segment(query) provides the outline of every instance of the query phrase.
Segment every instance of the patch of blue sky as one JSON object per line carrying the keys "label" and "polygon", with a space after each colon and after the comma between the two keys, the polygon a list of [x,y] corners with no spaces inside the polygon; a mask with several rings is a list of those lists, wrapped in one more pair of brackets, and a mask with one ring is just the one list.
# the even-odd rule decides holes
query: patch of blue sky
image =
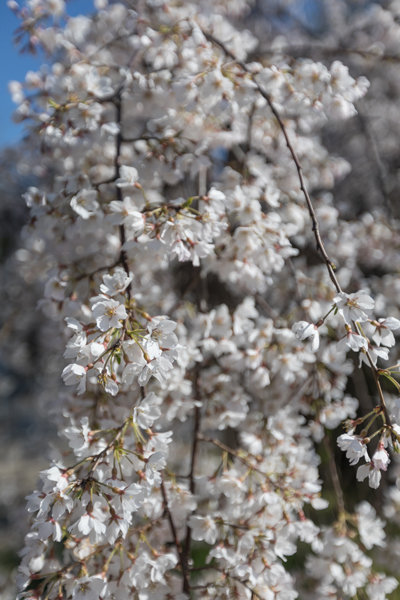
{"label": "patch of blue sky", "polygon": [[[1,61],[0,72],[0,147],[11,145],[23,137],[24,129],[24,124],[13,123],[12,117],[15,107],[11,99],[8,89],[9,80],[23,81],[27,72],[31,70],[38,70],[43,61],[43,56],[36,56],[26,53],[21,54],[14,42],[14,33],[19,25],[19,20],[12,11],[8,8],[5,0],[0,0],[0,57]],[[93,0],[68,0],[68,14],[74,16],[81,14],[87,14],[93,11]]]}

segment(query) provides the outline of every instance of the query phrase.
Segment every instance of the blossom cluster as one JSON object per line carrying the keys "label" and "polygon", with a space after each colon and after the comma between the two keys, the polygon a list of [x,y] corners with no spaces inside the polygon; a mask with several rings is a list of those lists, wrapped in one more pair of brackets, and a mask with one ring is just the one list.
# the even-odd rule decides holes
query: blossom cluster
{"label": "blossom cluster", "polygon": [[[349,119],[357,113],[355,103],[367,93],[368,83],[364,76],[354,79],[342,62],[287,61],[278,53],[275,61],[245,62],[259,41],[248,31],[237,29],[227,16],[246,11],[245,1],[177,2],[109,3],[97,0],[94,16],[66,18],[64,0],[30,0],[23,10],[13,1],[10,6],[22,18],[21,39],[57,57],[48,69],[28,73],[25,83],[11,83],[17,119],[29,123],[32,138],[39,137],[43,154],[30,157],[42,180],[23,194],[32,217],[24,232],[24,252],[19,254],[21,276],[40,279],[45,291],[38,308],[56,322],[66,342],[58,422],[66,447],[41,474],[42,486],[28,497],[28,511],[33,514],[18,574],[20,598],[40,598],[174,600],[230,598],[284,600],[298,597],[298,582],[285,563],[302,541],[310,547],[306,574],[316,581],[314,598],[353,598],[361,589],[372,600],[394,591],[397,582],[376,569],[364,550],[384,545],[384,524],[365,501],[349,514],[338,500],[339,518],[332,526],[320,528],[316,511],[327,509],[316,446],[343,422],[347,430],[336,441],[352,465],[360,464],[355,478],[376,489],[400,443],[400,428],[380,382],[384,379],[397,388],[398,365],[381,368],[379,360],[389,361],[400,325],[400,306],[379,296],[379,288],[360,280],[356,267],[363,231],[375,226],[374,244],[384,246],[388,231],[365,215],[360,222],[359,246],[345,246],[349,233],[327,191],[350,170],[347,161],[329,155],[318,135],[326,120]],[[361,367],[372,370],[377,400],[368,414],[358,416],[358,403],[347,383],[354,368],[349,352],[358,353]],[[327,239],[325,265],[308,266],[301,255],[314,241],[313,230]],[[386,279],[386,298],[395,297],[399,278]],[[342,266],[336,275],[330,255]]]}

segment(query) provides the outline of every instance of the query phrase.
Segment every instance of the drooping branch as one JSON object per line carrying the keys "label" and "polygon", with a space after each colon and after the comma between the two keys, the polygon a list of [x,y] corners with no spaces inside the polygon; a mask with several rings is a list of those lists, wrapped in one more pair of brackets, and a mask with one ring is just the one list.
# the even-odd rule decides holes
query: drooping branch
{"label": "drooping branch", "polygon": [[339,516],[339,520],[345,512],[345,505],[343,491],[341,485],[337,468],[333,452],[332,446],[326,432],[323,439],[324,444],[328,457],[328,461],[330,473],[335,493]]}
{"label": "drooping branch", "polygon": [[[320,234],[319,225],[311,199],[304,180],[303,169],[296,152],[291,142],[284,122],[279,112],[276,108],[270,96],[258,82],[255,75],[244,61],[238,59],[234,53],[228,49],[226,45],[211,34],[203,32],[207,39],[222,49],[224,53],[228,56],[246,72],[250,75],[255,84],[257,89],[260,94],[267,102],[272,112],[275,117],[284,136],[286,143],[296,167],[298,175],[301,190],[304,196],[312,222],[312,228],[316,242],[317,250],[320,251],[328,271],[330,277],[338,293],[343,292],[340,284],[334,272],[334,264],[329,257],[324,245]],[[370,352],[366,349],[366,355],[372,370],[380,402],[381,407],[384,413],[387,425],[392,428],[391,420],[387,408],[382,389],[379,380],[379,371],[372,359]],[[362,335],[357,324],[356,324],[356,330]],[[392,431],[392,438],[394,442],[396,439]]]}
{"label": "drooping branch", "polygon": [[[196,405],[195,408],[192,450],[189,477],[189,487],[191,494],[195,495],[195,471],[197,460],[197,453],[199,437],[200,423],[200,407]],[[185,545],[182,557],[183,559],[182,563],[184,571],[183,586],[183,591],[187,593],[190,591],[189,567],[189,563],[191,551],[191,545],[192,533],[188,523],[186,524],[186,532]],[[196,367],[194,375],[194,382],[195,396],[198,401],[199,398],[199,385],[198,381],[199,373],[199,369]]]}
{"label": "drooping branch", "polygon": [[312,202],[304,180],[303,169],[296,152],[290,140],[286,127],[282,118],[275,106],[270,96],[258,82],[255,75],[244,61],[237,58],[234,53],[229,50],[224,43],[220,41],[212,35],[204,32],[205,37],[219,47],[247,73],[251,76],[259,93],[267,102],[273,114],[277,121],[284,136],[286,144],[294,161],[297,171],[301,190],[304,195],[313,226],[312,227],[316,241],[317,249],[321,254],[328,270],[329,275],[338,293],[342,291],[341,287],[334,272],[334,264],[330,259],[326,251],[320,235],[319,226]]}
{"label": "drooping branch", "polygon": [[185,566],[184,557],[181,545],[178,537],[176,528],[170,511],[164,482],[162,479],[161,486],[161,491],[163,499],[164,506],[164,510],[166,514],[170,527],[171,533],[173,538],[173,542],[176,548],[181,566],[185,589],[189,590],[189,584],[188,579],[187,570]]}
{"label": "drooping branch", "polygon": [[[122,132],[122,90],[120,89],[113,101],[113,103],[116,109],[116,121],[118,128],[116,139],[115,170],[115,176],[118,180],[120,173],[120,161],[121,147],[123,139]],[[123,247],[126,241],[125,228],[123,224],[118,228],[120,229],[121,251],[119,260],[128,276],[130,272],[129,269],[126,252]],[[117,184],[116,188],[118,201],[123,201],[121,189]],[[126,291],[129,301],[131,298],[131,292],[132,288],[130,282],[126,289]]]}

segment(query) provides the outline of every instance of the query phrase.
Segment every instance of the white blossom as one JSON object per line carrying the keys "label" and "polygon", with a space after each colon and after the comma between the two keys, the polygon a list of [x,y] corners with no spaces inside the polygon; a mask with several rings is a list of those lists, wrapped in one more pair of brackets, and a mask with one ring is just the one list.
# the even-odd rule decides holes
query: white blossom
{"label": "white blossom", "polygon": [[199,541],[204,541],[209,544],[214,544],[217,538],[218,534],[218,530],[215,521],[210,517],[191,516],[189,520],[189,527],[191,528],[192,532],[193,539]]}
{"label": "white blossom", "polygon": [[132,280],[132,277],[128,277],[124,269],[117,267],[114,271],[113,275],[107,274],[103,276],[103,281],[104,283],[100,285],[100,291],[105,294],[111,297],[123,292],[128,286]]}
{"label": "white blossom", "polygon": [[100,301],[93,304],[92,309],[93,315],[96,320],[97,325],[101,331],[106,331],[111,328],[121,328],[122,326],[121,320],[125,319],[127,315],[125,307],[117,301],[113,300],[103,300],[105,301]]}
{"label": "white blossom", "polygon": [[[25,49],[47,57],[45,66],[10,84],[18,122],[24,122],[26,138],[13,157],[4,185],[16,175],[35,180],[23,196],[29,212],[16,253],[1,264],[11,283],[4,288],[4,306],[5,370],[0,387],[7,397],[15,374],[33,381],[25,342],[34,339],[40,382],[45,381],[49,413],[64,441],[27,500],[32,526],[26,537],[17,578],[19,597],[71,598],[81,600],[195,600],[327,598],[383,598],[396,588],[395,580],[376,571],[379,559],[389,573],[398,553],[391,525],[398,520],[399,491],[391,482],[399,475],[393,453],[400,430],[400,403],[393,393],[399,368],[395,332],[400,329],[399,225],[391,216],[385,191],[388,183],[391,202],[396,196],[395,162],[388,159],[399,138],[392,86],[394,62],[380,59],[398,55],[398,6],[394,3],[368,3],[351,16],[338,0],[331,0],[324,24],[333,60],[320,62],[293,52],[293,39],[306,43],[311,35],[288,16],[290,1],[276,0],[268,19],[268,57],[260,40],[252,0],[111,2],[95,0],[93,15],[69,16],[65,0],[28,0],[24,8],[9,3],[21,22],[17,37]],[[345,480],[364,481],[377,489],[384,471],[389,470],[383,511],[388,523],[386,538],[378,492],[353,508],[352,483],[340,493],[335,475],[336,501],[330,497],[324,469],[339,458],[324,443],[343,424],[346,432],[336,440],[351,464]],[[66,361],[58,401],[50,386],[64,335]],[[44,288],[38,306],[46,320],[36,319],[26,299]],[[299,551],[298,540],[307,544],[304,569],[292,569]],[[353,372],[352,349],[371,370]],[[19,223],[10,218],[6,252]],[[347,42],[353,42],[339,61],[335,50]],[[203,554],[198,570],[188,550]],[[370,116],[371,105],[380,107],[379,123]],[[360,104],[370,85],[364,74],[373,77],[370,96]],[[360,116],[343,127],[337,120],[353,117]],[[1,198],[7,215],[9,189]],[[320,520],[314,512],[331,507]],[[386,369],[376,367],[379,359],[387,361]],[[367,551],[379,545],[379,557]]]}
{"label": "white blossom", "polygon": [[347,352],[347,347],[356,352],[360,351],[361,348],[367,350],[368,345],[367,340],[365,337],[350,330],[348,330],[345,336],[338,341],[337,346],[337,352]]}
{"label": "white blossom", "polygon": [[99,203],[97,201],[97,190],[84,189],[71,199],[71,206],[74,211],[82,218],[86,220],[96,213],[99,207]]}
{"label": "white blossom", "polygon": [[360,291],[352,294],[347,294],[343,292],[339,293],[334,299],[339,312],[345,320],[346,324],[351,325],[352,321],[365,321],[368,319],[368,315],[363,311],[373,309],[375,302],[365,291],[361,290]]}
{"label": "white blossom", "polygon": [[311,337],[311,348],[314,353],[319,347],[320,342],[318,328],[314,324],[308,323],[305,321],[301,321],[296,323],[292,327],[292,329],[296,335],[300,340],[304,340]]}
{"label": "white blossom", "polygon": [[134,186],[133,185],[137,182],[138,178],[138,171],[133,167],[125,166],[121,166],[119,170],[120,178],[116,180],[116,185],[121,188]]}
{"label": "white blossom", "polygon": [[337,443],[341,450],[346,451],[346,456],[349,460],[351,465],[356,465],[361,458],[365,458],[366,462],[370,462],[367,450],[367,445],[363,443],[363,439],[352,434],[344,433],[337,439]]}
{"label": "white blossom", "polygon": [[66,385],[77,385],[77,394],[83,394],[86,389],[86,371],[85,367],[72,363],[64,368],[62,375],[63,380]]}

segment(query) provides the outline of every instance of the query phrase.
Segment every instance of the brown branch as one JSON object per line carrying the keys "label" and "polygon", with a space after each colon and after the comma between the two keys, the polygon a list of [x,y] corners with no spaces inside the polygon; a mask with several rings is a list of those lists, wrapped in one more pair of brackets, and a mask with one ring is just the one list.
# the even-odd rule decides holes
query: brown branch
{"label": "brown branch", "polygon": [[[184,584],[188,577],[185,566],[183,553],[182,548],[180,542],[178,538],[177,531],[174,523],[172,517],[169,507],[164,481],[162,479],[161,486],[161,491],[163,499],[164,507],[165,512],[169,522],[171,532],[173,539],[174,544],[177,550],[182,571],[183,576]],[[188,590],[190,588],[188,580],[186,584]]]}
{"label": "brown branch", "polygon": [[[200,407],[195,406],[194,428],[193,435],[193,442],[191,458],[191,464],[189,476],[189,487],[191,494],[195,494],[195,481],[194,476],[197,459],[197,449],[199,438],[198,436],[200,427]],[[182,558],[183,560],[184,571],[185,575],[183,581],[183,592],[189,593],[190,589],[189,567],[189,563],[191,548],[191,529],[187,523],[186,531],[185,546]],[[194,385],[195,391],[195,398],[198,400],[200,396],[199,390],[198,379],[199,374],[198,369],[195,369]]]}
{"label": "brown branch", "polygon": [[338,509],[339,517],[345,513],[345,506],[343,492],[341,486],[338,472],[336,464],[332,447],[329,439],[326,432],[323,439],[324,445],[328,455],[328,461],[330,473],[335,493],[337,504]]}
{"label": "brown branch", "polygon": [[[122,136],[122,91],[120,89],[113,100],[114,105],[116,109],[116,122],[118,126],[118,132],[116,138],[115,172],[115,178],[118,179],[120,174],[120,166],[119,162],[121,151],[121,147],[123,139]],[[126,240],[124,224],[119,227],[120,231],[121,250],[119,259],[128,277],[130,273],[127,258],[126,251],[122,249]],[[117,199],[122,202],[122,192],[120,187],[116,185],[117,191]],[[131,283],[130,282],[126,289],[129,301],[131,298]]]}
{"label": "brown branch", "polygon": [[[247,73],[250,75],[259,93],[267,102],[280,127],[296,167],[300,184],[300,188],[304,195],[313,226],[312,227],[316,242],[317,250],[320,251],[327,268],[330,277],[338,293],[343,292],[334,272],[334,264],[330,259],[327,253],[321,238],[318,222],[313,205],[304,181],[303,170],[294,148],[291,142],[284,122],[278,111],[275,107],[269,95],[257,81],[256,77],[249,68],[245,62],[237,58],[234,53],[229,50],[225,44],[210,34],[203,32],[207,39],[222,49],[224,53],[228,56]],[[379,373],[377,368],[374,364],[371,356],[367,349],[366,354],[372,370],[378,393],[380,400],[380,404],[384,413],[387,425],[392,427],[379,379]],[[394,442],[395,437],[392,432],[392,438]],[[360,332],[356,324],[356,329]]]}
{"label": "brown branch", "polygon": [[270,318],[274,321],[276,321],[279,317],[279,315],[268,303],[260,294],[256,293],[254,296],[256,301],[259,305]]}
{"label": "brown branch", "polygon": [[[216,446],[235,457],[244,464],[250,469],[262,475],[273,487],[278,488],[279,486],[272,481],[268,475],[255,465],[249,460],[234,449],[226,445],[226,444],[215,438],[210,438],[200,433],[197,436],[200,441],[211,443]],[[258,459],[251,455],[256,461]]]}
{"label": "brown branch", "polygon": [[116,267],[119,263],[119,261],[116,261],[110,265],[100,267],[89,273],[84,273],[80,274],[73,278],[73,280],[78,281],[84,278],[92,278],[94,275],[103,270],[107,270]]}
{"label": "brown branch", "polygon": [[123,430],[128,420],[125,420],[123,424],[116,430],[116,434],[111,441],[107,444],[106,448],[99,453],[91,466],[87,476],[83,479],[86,480],[90,479],[93,473],[97,467],[110,450],[118,440],[121,436]]}
{"label": "brown branch", "polygon": [[165,138],[161,138],[153,135],[147,135],[144,134],[140,136],[132,138],[127,138],[123,137],[122,140],[123,143],[133,143],[139,141],[149,141],[153,140],[161,142],[165,141]]}
{"label": "brown branch", "polygon": [[[247,581],[243,581],[238,577],[231,575],[227,573],[222,569],[218,567],[210,565],[205,565],[207,566],[192,569],[191,572],[196,572],[206,570],[214,570],[222,574],[223,574],[224,578],[228,578],[239,583],[245,587],[251,592],[253,596],[262,600],[262,597],[252,588],[248,585]],[[218,585],[218,581],[216,582],[209,582],[205,587],[211,586]],[[202,589],[204,586],[196,586],[191,589]]]}
{"label": "brown branch", "polygon": [[107,185],[105,184],[114,183],[116,180],[117,178],[114,174],[114,176],[102,181],[95,183],[91,184],[93,185],[93,187],[97,188],[102,185]]}
{"label": "brown branch", "polygon": [[334,266],[327,253],[323,244],[320,234],[318,221],[307,189],[305,183],[303,175],[303,169],[299,160],[296,152],[291,142],[283,120],[273,103],[270,96],[258,82],[255,76],[244,61],[240,60],[227,48],[225,44],[218,40],[214,36],[204,32],[205,37],[223,50],[225,54],[238,64],[244,71],[250,75],[260,95],[265,99],[277,121],[284,136],[286,144],[291,154],[297,170],[301,190],[305,198],[309,213],[313,224],[312,228],[315,236],[317,249],[321,254],[328,270],[329,275],[338,293],[340,293],[342,290],[334,272]]}
{"label": "brown branch", "polygon": [[[366,354],[372,370],[380,401],[380,405],[383,411],[387,425],[392,426],[391,420],[388,412],[387,407],[384,396],[379,379],[379,373],[377,367],[373,363],[370,353],[366,351]],[[397,442],[397,439],[392,432],[392,440]]]}

